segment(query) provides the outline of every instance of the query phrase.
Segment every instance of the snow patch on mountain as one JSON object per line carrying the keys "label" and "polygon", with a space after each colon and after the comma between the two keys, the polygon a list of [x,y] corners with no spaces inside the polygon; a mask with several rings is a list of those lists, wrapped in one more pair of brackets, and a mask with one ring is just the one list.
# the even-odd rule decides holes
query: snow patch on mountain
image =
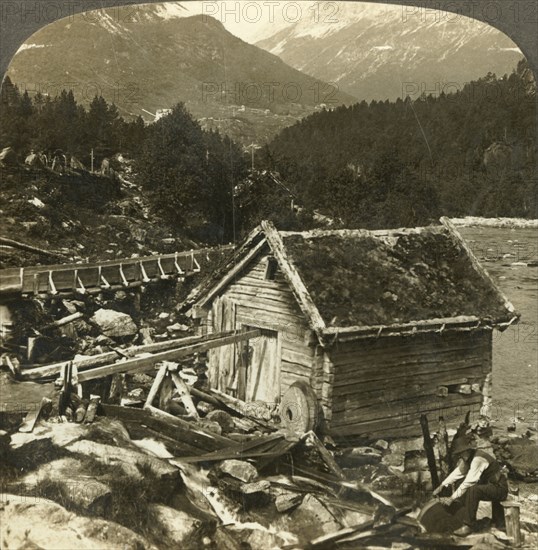
{"label": "snow patch on mountain", "polygon": [[48,47],[46,45],[42,44],[23,44],[18,50],[16,53],[18,54],[19,53],[26,50],[34,49],[38,48],[37,49]]}
{"label": "snow patch on mountain", "polygon": [[[155,14],[161,18],[165,20],[169,20],[174,19],[180,17],[185,17],[199,12],[197,10],[191,11],[180,3],[170,2],[159,4],[155,5]],[[194,3],[198,5],[198,2]]]}

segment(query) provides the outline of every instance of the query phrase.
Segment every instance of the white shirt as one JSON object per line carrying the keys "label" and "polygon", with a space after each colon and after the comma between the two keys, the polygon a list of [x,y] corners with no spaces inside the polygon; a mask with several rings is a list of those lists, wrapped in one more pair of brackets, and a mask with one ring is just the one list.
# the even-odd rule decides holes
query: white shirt
{"label": "white shirt", "polygon": [[484,457],[478,456],[474,456],[469,467],[467,474],[465,473],[466,467],[466,463],[460,459],[457,466],[441,484],[445,487],[465,477],[464,480],[453,494],[451,498],[455,499],[461,497],[467,490],[470,487],[477,484],[482,474],[487,468],[489,466],[489,462]]}

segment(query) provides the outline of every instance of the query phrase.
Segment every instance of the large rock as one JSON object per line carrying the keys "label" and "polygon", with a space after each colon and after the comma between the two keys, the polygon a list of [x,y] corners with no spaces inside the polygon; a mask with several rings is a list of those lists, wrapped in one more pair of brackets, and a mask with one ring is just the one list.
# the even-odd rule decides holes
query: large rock
{"label": "large rock", "polygon": [[120,338],[132,336],[137,333],[137,326],[129,315],[109,309],[98,309],[95,313],[91,320],[95,324],[98,326],[102,333],[111,338]]}
{"label": "large rock", "polygon": [[127,475],[136,479],[141,479],[143,475],[140,470],[140,467],[150,469],[153,474],[161,481],[173,488],[173,483],[180,481],[180,474],[178,469],[170,464],[166,461],[129,448],[118,447],[86,440],[80,440],[72,443],[66,447],[70,452],[91,456],[103,464],[108,465],[117,465],[121,467]]}
{"label": "large rock", "polygon": [[120,548],[124,550],[156,549],[147,540],[121,525],[94,517],[80,517],[68,511],[61,506],[47,499],[23,497],[10,494],[3,494],[0,509],[0,544],[2,548],[48,548],[58,550]]}
{"label": "large rock", "polygon": [[76,472],[81,472],[85,469],[81,461],[73,458],[62,458],[48,463],[44,464],[37,470],[26,475],[20,481],[31,493],[36,492],[36,497],[47,497],[47,490],[61,489],[62,493],[69,502],[92,515],[104,517],[109,513],[112,497],[112,492],[108,485],[97,479],[86,476],[78,476]]}
{"label": "large rock", "polygon": [[235,428],[234,419],[231,415],[224,411],[220,410],[214,410],[207,413],[205,419],[211,421],[216,422],[220,425],[223,435],[234,431]]}
{"label": "large rock", "polygon": [[289,516],[290,522],[289,531],[304,536],[307,532],[309,539],[313,538],[334,532],[342,528],[342,526],[320,500],[308,493],[304,498],[302,502]]}
{"label": "large rock", "polygon": [[223,474],[226,474],[245,483],[253,482],[258,477],[258,473],[255,467],[251,464],[245,461],[230,459],[222,462],[218,467],[218,471]]}
{"label": "large rock", "polygon": [[196,548],[196,536],[202,525],[201,521],[182,511],[158,504],[152,504],[149,509],[153,517],[159,528],[164,530],[164,535],[168,540],[168,544],[162,546],[178,548]]}

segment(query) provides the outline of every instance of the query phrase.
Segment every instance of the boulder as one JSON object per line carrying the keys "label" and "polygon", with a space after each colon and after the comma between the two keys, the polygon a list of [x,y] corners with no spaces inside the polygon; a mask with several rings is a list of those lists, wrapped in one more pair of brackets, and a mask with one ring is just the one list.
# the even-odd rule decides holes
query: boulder
{"label": "boulder", "polygon": [[149,509],[158,527],[158,535],[164,530],[164,539],[168,539],[168,543],[162,545],[171,548],[195,548],[196,536],[202,525],[201,521],[182,511],[174,509],[164,505],[158,504],[151,504]]}
{"label": "boulder", "polygon": [[48,497],[51,490],[55,492],[59,488],[66,499],[80,509],[92,515],[104,517],[109,513],[112,497],[112,492],[108,485],[97,479],[86,476],[77,476],[76,473],[85,470],[82,461],[72,458],[62,458],[42,465],[36,470],[20,479],[20,483],[28,488],[32,494],[35,490],[35,498]]}
{"label": "boulder", "polygon": [[200,414],[205,415],[215,410],[215,406],[206,402],[202,401],[199,401],[196,406],[197,409]]}
{"label": "boulder", "polygon": [[127,475],[135,479],[141,479],[143,476],[139,468],[149,468],[154,475],[161,481],[163,486],[172,490],[175,484],[180,481],[180,474],[178,469],[167,462],[134,449],[119,447],[86,440],[80,440],[72,443],[66,447],[69,451],[93,457],[105,465],[119,465]]}
{"label": "boulder", "polygon": [[257,528],[242,531],[242,543],[241,548],[264,549],[270,550],[283,548],[292,542],[293,546],[297,542],[295,538],[290,537],[290,534],[282,532],[276,533],[264,528],[261,525]]}
{"label": "boulder", "polygon": [[290,531],[297,534],[301,533],[310,539],[338,531],[342,526],[320,500],[311,494],[307,494],[300,505],[289,515],[289,525]]}
{"label": "boulder", "polygon": [[271,489],[271,485],[269,481],[264,480],[254,481],[256,482],[244,483],[241,487],[241,493],[245,495],[251,495],[259,493],[263,493],[267,494]]}
{"label": "boulder", "polygon": [[120,338],[132,336],[137,333],[137,327],[131,317],[127,314],[107,309],[98,309],[95,313],[91,320],[95,324],[96,324],[104,335],[113,338]]}
{"label": "boulder", "polygon": [[251,464],[247,462],[234,459],[222,461],[217,468],[220,473],[228,475],[245,483],[248,483],[257,479],[258,473],[255,467]]}
{"label": "boulder", "polygon": [[52,548],[59,550],[110,548],[119,548],[123,550],[156,549],[147,540],[130,530],[116,523],[93,517],[84,517],[78,516],[52,501],[42,498],[36,499],[8,494],[3,494],[0,512],[0,539],[4,548]]}
{"label": "boulder", "polygon": [[215,410],[208,413],[205,418],[209,421],[217,422],[220,426],[222,430],[222,433],[226,434],[234,431],[235,427],[234,420],[232,416],[226,412],[221,410]]}
{"label": "boulder", "polygon": [[219,423],[215,422],[216,421],[206,420],[205,418],[197,421],[197,425],[204,429],[220,435],[222,434],[222,429]]}
{"label": "boulder", "polygon": [[277,496],[275,500],[275,504],[277,511],[281,513],[286,512],[298,506],[302,501],[304,495],[300,494],[286,491]]}

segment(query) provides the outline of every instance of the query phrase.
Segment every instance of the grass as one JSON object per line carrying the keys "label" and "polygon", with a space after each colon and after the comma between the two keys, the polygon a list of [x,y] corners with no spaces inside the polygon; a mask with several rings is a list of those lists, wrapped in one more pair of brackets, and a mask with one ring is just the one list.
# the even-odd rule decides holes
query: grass
{"label": "grass", "polygon": [[326,235],[307,239],[300,235],[290,235],[284,239],[290,255],[325,322],[334,326],[362,326],[381,325],[462,315],[474,315],[484,318],[496,318],[506,316],[506,312],[499,298],[474,269],[464,252],[454,244],[447,234],[434,231],[425,231],[420,234],[400,236],[394,244],[369,235],[354,236]]}

